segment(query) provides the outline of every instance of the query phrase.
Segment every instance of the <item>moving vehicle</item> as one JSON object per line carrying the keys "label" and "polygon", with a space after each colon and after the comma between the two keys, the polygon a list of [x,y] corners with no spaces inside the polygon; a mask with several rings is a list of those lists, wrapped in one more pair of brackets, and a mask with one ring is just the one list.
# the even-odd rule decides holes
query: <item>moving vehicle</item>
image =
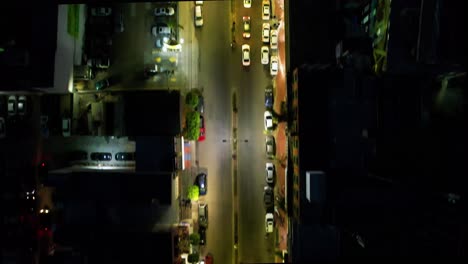
{"label": "moving vehicle", "polygon": [[196,27],[200,27],[203,26],[202,8],[202,6],[200,5],[196,5],[194,10],[195,14],[195,25]]}
{"label": "moving vehicle", "polygon": [[273,232],[274,222],[274,218],[273,213],[266,213],[265,218],[265,222],[266,234],[271,233]]}
{"label": "moving vehicle", "polygon": [[266,46],[262,46],[261,51],[261,63],[265,65],[267,65],[269,62],[269,48]]}
{"label": "moving vehicle", "polygon": [[266,152],[267,158],[272,159],[274,157],[275,153],[275,138],[273,136],[269,135],[267,135],[265,140],[266,146]]}
{"label": "moving vehicle", "polygon": [[115,154],[115,159],[119,161],[131,161],[135,160],[135,153],[133,152],[119,152]]}
{"label": "moving vehicle", "polygon": [[207,174],[205,173],[200,173],[200,174],[196,176],[196,184],[199,188],[199,194],[202,195],[206,195],[207,191]]}
{"label": "moving vehicle", "polygon": [[264,112],[264,125],[266,130],[271,130],[273,127],[273,117],[271,112],[267,110],[267,111]]}
{"label": "moving vehicle", "polygon": [[204,141],[206,137],[206,134],[204,118],[201,114],[200,116],[200,131],[198,141]]}
{"label": "moving vehicle", "polygon": [[243,27],[244,31],[243,34],[243,38],[248,39],[251,37],[250,30],[251,32],[250,25],[250,16],[244,16],[243,19]]}
{"label": "moving vehicle", "polygon": [[276,50],[278,47],[278,31],[276,29],[272,29],[270,32],[271,35],[270,40],[270,47],[272,50]]}
{"label": "moving vehicle", "polygon": [[111,153],[101,152],[92,152],[90,156],[91,160],[96,161],[111,161],[112,159],[112,155]]}
{"label": "moving vehicle", "polygon": [[278,57],[276,56],[271,56],[270,63],[270,73],[272,76],[276,76],[278,72]]}
{"label": "moving vehicle", "polygon": [[247,44],[243,44],[242,47],[242,62],[243,66],[249,66],[250,64],[250,46]]}
{"label": "moving vehicle", "polygon": [[269,42],[270,34],[270,24],[268,23],[263,23],[262,28],[262,41],[263,43],[267,43]]}
{"label": "moving vehicle", "polygon": [[154,11],[155,16],[170,16],[174,15],[175,11],[173,7],[156,7]]}
{"label": "moving vehicle", "polygon": [[271,209],[269,208],[273,207],[274,203],[273,191],[271,187],[267,186],[264,186],[264,204],[267,209]]}
{"label": "moving vehicle", "polygon": [[264,0],[262,3],[262,19],[265,20],[269,20],[270,18],[270,4],[269,0]]}
{"label": "moving vehicle", "polygon": [[265,106],[268,110],[269,109],[273,108],[274,97],[273,94],[273,88],[270,86],[265,89]]}
{"label": "moving vehicle", "polygon": [[266,163],[266,178],[265,178],[267,183],[269,184],[273,184],[274,180],[274,176],[275,168],[274,164],[270,162]]}

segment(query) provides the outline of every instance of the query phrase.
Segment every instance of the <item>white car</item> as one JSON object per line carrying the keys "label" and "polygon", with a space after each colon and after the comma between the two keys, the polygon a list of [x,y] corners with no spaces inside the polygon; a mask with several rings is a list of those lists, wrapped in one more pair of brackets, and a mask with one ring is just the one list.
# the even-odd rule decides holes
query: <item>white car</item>
{"label": "white car", "polygon": [[251,8],[251,0],[243,0],[243,4],[245,8]]}
{"label": "white car", "polygon": [[273,51],[274,48],[276,50],[278,47],[278,31],[274,29],[272,29],[270,33],[271,34],[270,41],[270,47]]}
{"label": "white car", "polygon": [[270,4],[268,0],[262,2],[262,19],[265,20],[269,20],[270,18]]}
{"label": "white car", "polygon": [[264,125],[266,130],[271,130],[273,127],[273,117],[271,112],[267,110],[267,111],[264,112]]}
{"label": "white car", "polygon": [[202,8],[202,6],[200,5],[196,5],[194,11],[195,9],[195,26],[199,27],[203,26]]}
{"label": "white car", "polygon": [[270,63],[270,72],[272,76],[276,76],[278,72],[278,57],[276,56],[271,56]]}
{"label": "white car", "polygon": [[251,32],[250,34],[251,29],[251,25],[250,20],[251,22],[250,16],[244,16],[243,19],[243,27],[244,31],[243,34],[243,38],[248,39],[251,37]]}
{"label": "white car", "polygon": [[265,219],[265,223],[266,233],[271,233],[273,232],[274,222],[274,218],[273,213],[266,213]]}
{"label": "white car", "polygon": [[17,111],[19,115],[25,115],[27,111],[27,100],[26,96],[23,95],[18,97],[17,107]]}
{"label": "white car", "polygon": [[242,62],[243,66],[249,66],[250,64],[250,46],[247,44],[243,44],[242,47]]}
{"label": "white car", "polygon": [[263,43],[267,43],[269,42],[270,34],[270,24],[268,23],[263,23],[262,28],[262,41]]}
{"label": "white car", "polygon": [[267,163],[266,164],[266,181],[268,184],[272,184],[274,181],[274,175],[275,167],[273,163],[269,162]]}
{"label": "white car", "polygon": [[269,62],[269,48],[266,46],[262,46],[261,51],[261,63],[265,65],[267,65]]}
{"label": "white car", "polygon": [[175,11],[173,7],[157,7],[159,8],[155,8],[154,14],[156,15],[154,16],[170,16],[174,15]]}

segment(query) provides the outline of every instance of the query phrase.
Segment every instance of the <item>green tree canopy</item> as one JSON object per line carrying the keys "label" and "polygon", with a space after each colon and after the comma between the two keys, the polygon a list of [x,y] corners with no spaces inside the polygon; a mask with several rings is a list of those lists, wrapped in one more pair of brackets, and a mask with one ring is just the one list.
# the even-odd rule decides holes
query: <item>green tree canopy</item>
{"label": "green tree canopy", "polygon": [[192,91],[186,95],[186,103],[191,109],[195,109],[198,105],[199,101],[199,96],[196,92]]}
{"label": "green tree canopy", "polygon": [[189,140],[198,140],[200,133],[200,116],[199,112],[191,111],[186,114],[186,126],[185,137]]}
{"label": "green tree canopy", "polygon": [[189,254],[188,257],[188,262],[191,263],[198,263],[199,261],[199,259],[200,257],[198,252],[194,252],[196,253]]}
{"label": "green tree canopy", "polygon": [[200,235],[197,233],[192,233],[191,235],[190,233],[189,240],[190,238],[190,243],[193,245],[198,245],[200,241]]}
{"label": "green tree canopy", "polygon": [[197,185],[193,185],[188,188],[188,194],[187,192],[188,199],[192,200],[193,201],[198,201],[199,197],[199,187]]}

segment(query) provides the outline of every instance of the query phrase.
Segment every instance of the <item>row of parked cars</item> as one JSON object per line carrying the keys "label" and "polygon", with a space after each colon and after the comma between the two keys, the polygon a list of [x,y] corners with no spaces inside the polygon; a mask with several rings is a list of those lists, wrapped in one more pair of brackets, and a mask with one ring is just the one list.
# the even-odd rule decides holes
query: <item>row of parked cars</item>
{"label": "row of parked cars", "polygon": [[[112,153],[108,152],[94,152],[89,155],[90,160],[95,161],[111,161],[113,156]],[[115,154],[115,160],[120,161],[134,161],[136,156],[134,152],[119,152]],[[85,151],[75,151],[70,153],[70,160],[73,161],[87,161],[88,159],[88,153]]]}

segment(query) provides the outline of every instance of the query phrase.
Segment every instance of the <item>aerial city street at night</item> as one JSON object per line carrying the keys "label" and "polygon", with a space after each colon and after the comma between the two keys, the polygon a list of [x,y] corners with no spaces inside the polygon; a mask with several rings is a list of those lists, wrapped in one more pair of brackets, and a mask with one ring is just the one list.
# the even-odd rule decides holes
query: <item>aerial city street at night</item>
{"label": "aerial city street at night", "polygon": [[2,200],[2,263],[169,263],[173,264],[316,263],[365,258],[452,257],[467,258],[467,189],[468,162],[467,67],[467,1],[418,0],[219,0],[197,1],[58,0],[28,4],[12,2],[1,9],[0,65],[3,78],[0,87],[0,172]]}

